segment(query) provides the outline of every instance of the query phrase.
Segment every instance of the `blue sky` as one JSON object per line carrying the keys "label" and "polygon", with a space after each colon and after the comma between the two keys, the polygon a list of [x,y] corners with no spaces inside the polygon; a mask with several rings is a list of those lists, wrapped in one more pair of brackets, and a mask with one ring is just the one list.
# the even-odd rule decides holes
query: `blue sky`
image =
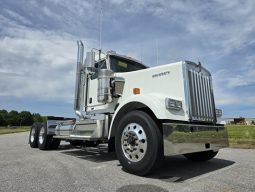
{"label": "blue sky", "polygon": [[73,107],[76,54],[76,40],[81,39],[85,42],[85,50],[99,46],[99,20],[100,10],[102,6],[102,50],[115,50],[119,53],[131,56],[141,60],[149,66],[156,66],[156,44],[158,44],[159,56],[159,65],[182,60],[199,61],[212,72],[213,78],[216,106],[223,109],[224,117],[233,117],[238,116],[255,117],[255,1],[251,0],[241,1],[231,0],[222,0],[208,1],[196,0],[192,1],[168,0],[107,0],[98,1],[72,0],[0,0],[0,107],[9,110],[28,110],[32,112],[38,112],[44,115],[74,116]]}

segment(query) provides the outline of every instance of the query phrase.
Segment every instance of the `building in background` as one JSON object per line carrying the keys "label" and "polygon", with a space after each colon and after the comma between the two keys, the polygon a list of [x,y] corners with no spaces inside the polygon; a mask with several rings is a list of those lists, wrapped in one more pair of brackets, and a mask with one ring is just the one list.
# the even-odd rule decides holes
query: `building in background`
{"label": "building in background", "polygon": [[229,124],[244,125],[255,125],[255,118],[248,118],[241,117],[237,118],[224,118],[225,124]]}

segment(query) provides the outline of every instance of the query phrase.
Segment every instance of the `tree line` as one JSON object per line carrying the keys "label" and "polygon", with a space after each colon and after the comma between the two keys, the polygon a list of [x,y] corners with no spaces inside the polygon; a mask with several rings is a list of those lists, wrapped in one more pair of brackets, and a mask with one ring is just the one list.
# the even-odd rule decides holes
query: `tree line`
{"label": "tree line", "polygon": [[4,110],[0,110],[0,126],[30,126],[35,122],[43,122],[44,119],[43,118],[39,113],[31,113],[28,111],[23,111],[19,112],[14,110],[9,111],[2,109]]}

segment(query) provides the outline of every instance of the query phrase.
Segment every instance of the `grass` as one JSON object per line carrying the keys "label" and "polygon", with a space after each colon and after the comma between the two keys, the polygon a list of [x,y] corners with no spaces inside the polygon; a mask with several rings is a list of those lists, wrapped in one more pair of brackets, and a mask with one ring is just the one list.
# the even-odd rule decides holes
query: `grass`
{"label": "grass", "polygon": [[29,126],[20,126],[22,127],[12,128],[4,127],[0,127],[0,135],[3,134],[8,134],[13,133],[24,132],[29,131],[31,127]]}
{"label": "grass", "polygon": [[[226,126],[228,133],[229,143],[230,147],[237,148],[251,148],[255,149],[255,125],[250,126],[246,125],[226,125]],[[21,126],[23,127],[12,128],[0,127],[0,135],[3,134],[16,133],[21,132],[25,132],[30,130],[30,126]],[[178,137],[179,141],[180,139],[184,139],[185,140],[186,135],[179,135]],[[218,136],[220,140],[221,135],[218,135]]]}
{"label": "grass", "polygon": [[251,148],[255,149],[255,126],[241,125],[226,125],[229,137],[229,141],[230,147],[239,148]]}

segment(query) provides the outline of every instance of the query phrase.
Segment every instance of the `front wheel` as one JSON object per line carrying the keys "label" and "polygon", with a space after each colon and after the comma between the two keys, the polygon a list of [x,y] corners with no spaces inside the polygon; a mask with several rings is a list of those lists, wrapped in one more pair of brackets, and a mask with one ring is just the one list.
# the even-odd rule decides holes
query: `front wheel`
{"label": "front wheel", "polygon": [[157,125],[153,119],[146,113],[142,111],[132,111],[127,114],[121,119],[116,132],[115,143],[116,153],[121,165],[122,165],[124,170],[137,175],[146,175],[153,171],[159,164],[163,156],[163,152],[162,135]]}
{"label": "front wheel", "polygon": [[185,157],[190,160],[195,161],[207,161],[213,158],[217,155],[218,151],[214,152],[216,151],[205,151],[203,152],[199,152],[187,154],[184,154]]}

